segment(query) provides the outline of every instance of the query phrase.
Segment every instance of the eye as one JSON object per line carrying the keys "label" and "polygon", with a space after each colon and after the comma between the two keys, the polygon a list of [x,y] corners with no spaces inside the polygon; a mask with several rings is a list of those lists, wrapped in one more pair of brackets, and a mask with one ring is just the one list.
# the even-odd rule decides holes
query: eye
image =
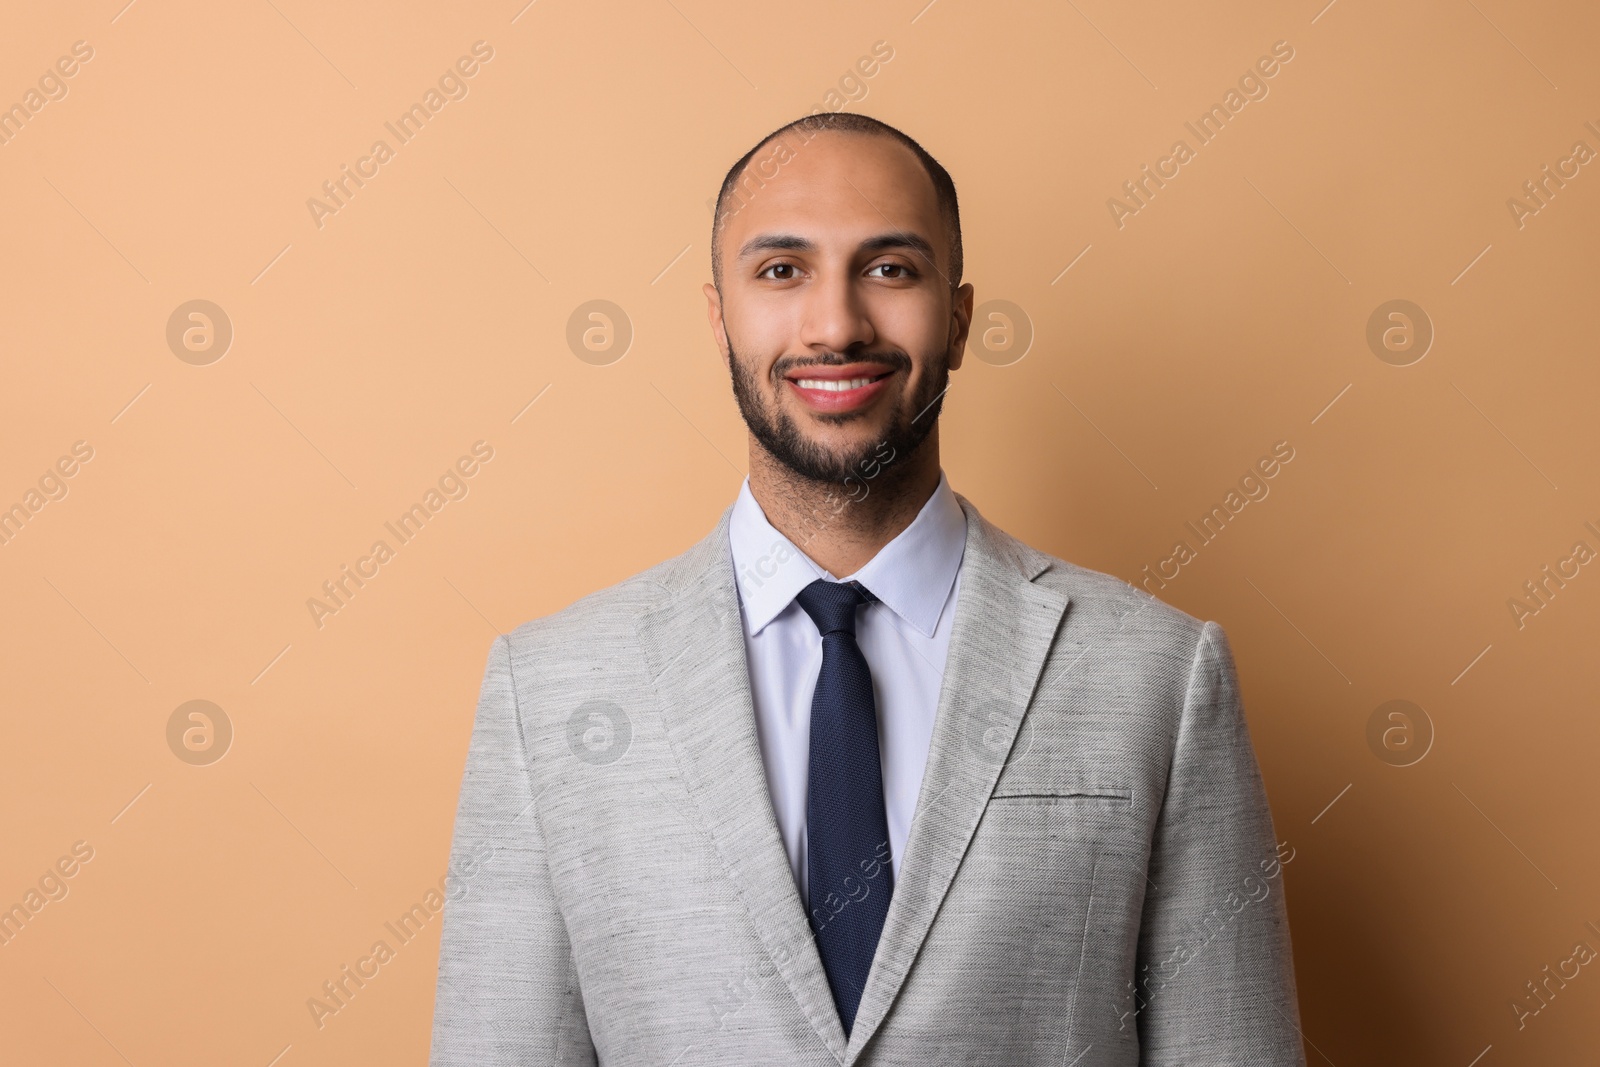
{"label": "eye", "polygon": [[[793,264],[779,262],[773,264],[759,272],[758,277],[768,277],[778,281],[793,280],[797,275],[797,267]],[[788,272],[786,273],[774,273],[776,272]]]}
{"label": "eye", "polygon": [[[905,280],[916,276],[914,271],[906,265],[890,262],[886,262],[875,265],[868,270],[868,275],[890,280]],[[874,274],[879,271],[886,271],[890,273]]]}

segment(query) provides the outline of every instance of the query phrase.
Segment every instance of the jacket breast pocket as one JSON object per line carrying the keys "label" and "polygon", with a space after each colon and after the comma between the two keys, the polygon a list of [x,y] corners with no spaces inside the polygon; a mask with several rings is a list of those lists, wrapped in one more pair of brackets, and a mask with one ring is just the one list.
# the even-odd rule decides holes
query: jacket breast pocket
{"label": "jacket breast pocket", "polygon": [[1113,809],[1132,809],[1133,798],[1131,789],[1106,786],[1072,787],[1068,788],[1058,787],[1041,788],[1017,785],[1000,787],[991,795],[991,803],[1012,804],[1054,804]]}
{"label": "jacket breast pocket", "polygon": [[1053,776],[1044,780],[1019,777],[999,780],[986,807],[973,844],[985,853],[1023,857],[1034,870],[1070,878],[1091,852],[1099,856],[1102,879],[1108,874],[1107,865],[1129,876],[1142,862],[1148,837],[1145,813],[1138,808],[1131,783],[1087,778]]}
{"label": "jacket breast pocket", "polygon": [[[1007,1048],[1041,1047],[1083,1031],[1085,1018],[1112,1018],[1124,976],[1133,973],[1132,953],[1143,899],[1148,832],[1143,813],[1135,807],[1133,783],[1072,774],[1018,775],[1012,767],[991,794],[941,911],[939,922],[953,924],[942,965],[989,992],[995,1004],[1015,1003],[1015,1011],[999,1013]],[[1072,1049],[1055,1062],[1065,1063],[1079,1054],[1081,1041],[1071,1040]],[[1056,1011],[1037,1011],[1037,1004],[1051,1004]]]}

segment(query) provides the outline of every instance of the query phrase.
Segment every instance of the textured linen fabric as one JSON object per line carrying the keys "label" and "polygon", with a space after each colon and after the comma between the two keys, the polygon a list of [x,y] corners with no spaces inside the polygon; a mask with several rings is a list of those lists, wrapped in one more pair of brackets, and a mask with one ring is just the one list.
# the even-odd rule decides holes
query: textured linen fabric
{"label": "textured linen fabric", "polygon": [[[871,669],[879,718],[879,741],[893,871],[898,874],[927,760],[947,656],[966,536],[966,517],[942,471],[939,483],[911,523],[860,569],[840,580],[857,580],[873,591],[879,602],[860,612],[856,639]],[[741,609],[757,734],[777,823],[804,904],[809,904],[806,853],[809,742],[812,695],[822,661],[822,644],[816,627],[794,601],[800,590],[826,573],[768,521],[745,480],[733,505],[727,528]]]}
{"label": "textured linen fabric", "polygon": [[774,818],[757,741],[725,515],[714,532],[682,555],[494,641],[484,678],[457,812],[452,869],[473,871],[445,909],[431,1056],[438,1067],[512,1065],[982,1064],[1099,1067],[1303,1064],[1279,855],[1224,633],[1111,578],[1039,553],[992,526],[960,495],[968,535],[948,661],[915,817],[855,1026],[845,1040]]}

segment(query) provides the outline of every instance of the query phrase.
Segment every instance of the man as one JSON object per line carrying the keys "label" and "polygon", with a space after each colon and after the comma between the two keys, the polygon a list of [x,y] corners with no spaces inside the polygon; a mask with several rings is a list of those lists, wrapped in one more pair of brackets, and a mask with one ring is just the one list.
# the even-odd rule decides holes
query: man
{"label": "man", "polygon": [[823,114],[778,129],[728,172],[714,224],[708,314],[749,433],[749,478],[712,533],[688,552],[497,640],[490,654],[461,793],[454,844],[459,891],[446,909],[433,1043],[433,1064],[999,1065],[1303,1065],[1278,850],[1223,631],[1159,603],[1121,581],[1037,552],[991,525],[941,474],[937,414],[969,332],[974,287],[963,283],[959,217],[950,175],[905,134],[863,116]]}

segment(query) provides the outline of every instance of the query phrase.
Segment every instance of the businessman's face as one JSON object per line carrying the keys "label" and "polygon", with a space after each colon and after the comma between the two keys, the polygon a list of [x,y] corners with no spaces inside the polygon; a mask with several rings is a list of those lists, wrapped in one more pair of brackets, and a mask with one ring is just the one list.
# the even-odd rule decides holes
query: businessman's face
{"label": "businessman's face", "polygon": [[950,370],[959,368],[971,313],[972,286],[950,287],[950,246],[931,181],[911,151],[889,137],[829,131],[799,145],[773,176],[750,182],[738,212],[726,221],[720,241],[722,287],[705,286],[712,328],[730,372],[742,415],[758,443],[789,469],[813,481],[838,482],[869,469],[874,459],[907,457],[932,431]]}

